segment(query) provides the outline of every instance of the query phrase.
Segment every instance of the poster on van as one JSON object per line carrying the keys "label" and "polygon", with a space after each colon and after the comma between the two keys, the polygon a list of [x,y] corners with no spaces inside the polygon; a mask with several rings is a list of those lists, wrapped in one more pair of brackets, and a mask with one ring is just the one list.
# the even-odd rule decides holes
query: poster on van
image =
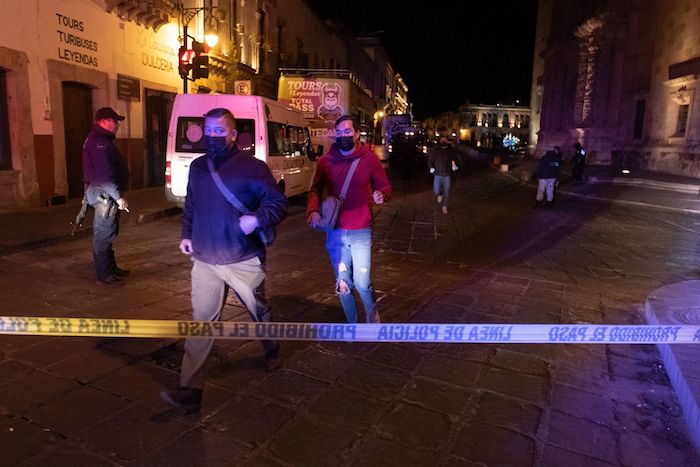
{"label": "poster on van", "polygon": [[349,111],[350,97],[349,86],[350,82],[346,79],[340,79],[294,76],[282,76],[279,81],[278,98],[279,102],[301,111],[309,128],[313,144],[327,145],[335,137],[334,126],[335,120]]}

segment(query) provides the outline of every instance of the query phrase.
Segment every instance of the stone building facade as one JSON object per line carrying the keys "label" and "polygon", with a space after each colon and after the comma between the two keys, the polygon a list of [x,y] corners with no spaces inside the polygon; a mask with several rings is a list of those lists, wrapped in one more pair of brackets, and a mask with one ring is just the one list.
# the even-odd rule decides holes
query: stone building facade
{"label": "stone building facade", "polygon": [[422,123],[429,138],[436,139],[440,136],[445,135],[457,142],[480,148],[496,148],[501,147],[505,137],[509,135],[515,137],[524,144],[528,143],[530,123],[530,107],[518,105],[488,104],[474,104],[466,102],[459,107],[458,112],[446,112],[436,117],[425,119]]}
{"label": "stone building facade", "polygon": [[[184,83],[178,72],[179,54],[184,24],[188,24],[188,34],[203,43],[205,33],[216,32],[220,40],[209,52],[209,78],[186,83],[189,92],[250,93],[276,98],[280,68],[287,66],[314,68],[343,69],[363,78],[368,84],[396,82],[396,76],[376,77],[394,70],[384,60],[378,67],[365,49],[337,27],[321,19],[305,0],[27,0],[5,2],[0,33],[0,210],[24,209],[81,196],[83,191],[81,150],[84,139],[91,127],[94,113],[99,107],[110,106],[127,117],[116,134],[116,143],[129,162],[131,189],[163,185],[166,143],[170,113],[176,93],[183,93]],[[390,86],[384,86],[373,102],[374,110],[383,110],[391,100]],[[375,43],[372,52],[378,56],[381,51]]]}
{"label": "stone building facade", "polygon": [[460,119],[459,138],[463,143],[470,144],[475,147],[490,148],[501,146],[504,138],[509,135],[518,138],[520,142],[527,143],[529,137],[530,115],[530,107],[515,105],[489,105],[465,103],[459,109]]}
{"label": "stone building facade", "polygon": [[536,48],[535,62],[532,89],[532,115],[538,126],[536,152],[540,154],[557,144],[570,153],[575,142],[579,141],[586,147],[591,158],[600,163],[620,164],[669,173],[700,176],[700,93],[696,92],[700,68],[700,4],[695,0],[591,0],[572,2],[561,0],[540,0]]}

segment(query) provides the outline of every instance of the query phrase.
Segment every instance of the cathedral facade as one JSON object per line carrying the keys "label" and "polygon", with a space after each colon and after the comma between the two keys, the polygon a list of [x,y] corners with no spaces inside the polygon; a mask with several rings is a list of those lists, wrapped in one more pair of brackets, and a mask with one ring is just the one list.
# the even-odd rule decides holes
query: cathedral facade
{"label": "cathedral facade", "polygon": [[587,150],[592,163],[621,165],[683,175],[700,176],[700,93],[696,92],[700,75],[700,2],[693,0],[584,0],[573,2],[562,0],[540,0],[539,5],[531,100],[531,142],[538,156],[557,144],[566,153],[573,153],[573,145],[579,141]]}

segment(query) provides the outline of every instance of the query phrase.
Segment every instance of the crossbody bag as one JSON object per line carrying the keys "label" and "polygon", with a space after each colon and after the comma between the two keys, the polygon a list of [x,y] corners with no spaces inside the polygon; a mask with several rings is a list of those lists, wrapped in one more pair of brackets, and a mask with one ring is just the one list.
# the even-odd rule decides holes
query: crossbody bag
{"label": "crossbody bag", "polygon": [[[227,188],[215,168],[211,159],[207,157],[207,162],[210,173],[218,189],[230,204],[234,206],[241,214],[248,215],[254,215],[228,188]],[[258,227],[255,231],[262,242],[266,247],[271,246],[276,237],[276,225],[269,225],[265,227]]]}

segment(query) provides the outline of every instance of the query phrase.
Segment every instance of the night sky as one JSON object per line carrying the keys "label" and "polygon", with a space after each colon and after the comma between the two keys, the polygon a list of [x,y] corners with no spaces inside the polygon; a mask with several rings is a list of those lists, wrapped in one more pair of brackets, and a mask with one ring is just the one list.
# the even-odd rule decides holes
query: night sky
{"label": "night sky", "polygon": [[513,103],[518,98],[523,105],[529,105],[537,0],[522,0],[517,2],[450,0],[416,3],[387,0],[352,0],[348,2],[329,0],[307,0],[321,17],[340,21],[358,35],[376,33],[387,51],[394,69],[402,76],[409,88],[409,101],[413,103],[414,118],[422,119],[447,111],[456,111],[465,100],[478,104]]}

